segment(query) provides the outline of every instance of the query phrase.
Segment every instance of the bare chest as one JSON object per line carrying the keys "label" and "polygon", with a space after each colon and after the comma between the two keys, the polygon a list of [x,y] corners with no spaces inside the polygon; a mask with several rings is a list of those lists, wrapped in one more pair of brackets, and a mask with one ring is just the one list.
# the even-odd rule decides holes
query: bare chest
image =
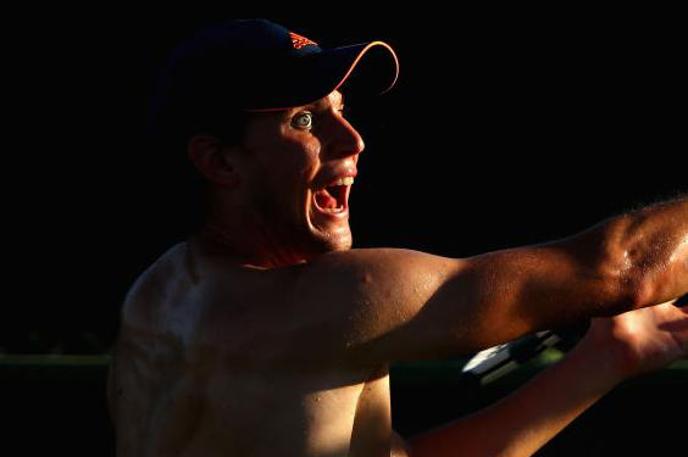
{"label": "bare chest", "polygon": [[206,400],[203,415],[199,419],[199,443],[208,444],[215,437],[220,437],[215,443],[218,449],[238,455],[275,455],[334,456],[388,456],[391,427],[388,375],[378,373],[362,382],[356,382],[355,376],[339,373],[319,374],[275,371],[271,373],[224,373],[213,376],[206,387]]}

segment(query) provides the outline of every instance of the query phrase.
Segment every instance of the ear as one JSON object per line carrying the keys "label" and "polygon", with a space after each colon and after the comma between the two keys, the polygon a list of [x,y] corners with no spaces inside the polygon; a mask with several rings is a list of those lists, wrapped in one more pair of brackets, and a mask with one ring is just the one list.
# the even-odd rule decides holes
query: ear
{"label": "ear", "polygon": [[215,137],[211,135],[201,134],[193,136],[189,141],[187,149],[188,158],[202,175],[211,182],[221,187],[233,189],[239,186],[241,180],[238,172],[236,160],[237,155],[233,153],[235,148],[224,145]]}

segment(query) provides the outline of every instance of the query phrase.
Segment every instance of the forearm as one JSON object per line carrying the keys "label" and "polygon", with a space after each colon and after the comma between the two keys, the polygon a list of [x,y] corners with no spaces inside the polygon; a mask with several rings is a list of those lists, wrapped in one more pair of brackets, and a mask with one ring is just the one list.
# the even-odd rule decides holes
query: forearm
{"label": "forearm", "polygon": [[574,348],[562,362],[545,370],[521,388],[495,404],[476,413],[456,421],[442,428],[422,434],[411,439],[410,443],[413,457],[432,456],[436,457],[461,455],[474,456],[530,456],[618,383],[621,378],[610,368],[605,371],[605,363],[601,365],[594,360],[594,353],[578,351]]}
{"label": "forearm", "polygon": [[577,315],[581,318],[592,316],[610,316],[633,309],[659,304],[676,298],[688,292],[688,195],[624,214],[607,220],[579,234],[557,242],[542,245],[540,249],[553,251],[555,255],[568,256],[572,261],[549,262],[560,267],[549,269],[543,276],[530,275],[532,287],[525,286],[527,300],[521,300],[525,310],[521,315],[544,316],[548,318],[543,321],[556,322],[557,318]]}
{"label": "forearm", "polygon": [[591,317],[610,316],[634,309],[668,301],[688,292],[688,199],[684,197],[606,220],[587,230],[567,238],[537,245],[492,252],[466,259],[465,266],[457,271],[430,303],[446,300],[445,308],[454,310],[464,324],[461,335],[467,346],[479,349],[511,340],[533,331],[569,325]]}

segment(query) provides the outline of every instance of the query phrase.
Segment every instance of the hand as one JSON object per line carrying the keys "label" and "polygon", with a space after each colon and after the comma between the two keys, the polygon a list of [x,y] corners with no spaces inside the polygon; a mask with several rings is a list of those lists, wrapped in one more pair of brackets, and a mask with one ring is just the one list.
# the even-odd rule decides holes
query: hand
{"label": "hand", "polygon": [[596,357],[601,364],[598,366],[609,368],[613,374],[623,379],[661,368],[679,358],[688,356],[688,307],[678,308],[671,301],[658,305],[631,311],[613,317],[593,319],[589,331],[579,344],[578,351],[588,351]]}

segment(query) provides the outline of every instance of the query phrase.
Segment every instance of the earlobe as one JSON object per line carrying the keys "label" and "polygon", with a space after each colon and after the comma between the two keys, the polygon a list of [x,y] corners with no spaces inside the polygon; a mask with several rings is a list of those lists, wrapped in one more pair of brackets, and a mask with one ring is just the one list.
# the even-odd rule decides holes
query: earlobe
{"label": "earlobe", "polygon": [[232,189],[238,187],[240,180],[232,149],[223,145],[216,137],[209,135],[196,135],[189,140],[187,150],[188,158],[202,176],[211,182],[219,186]]}

